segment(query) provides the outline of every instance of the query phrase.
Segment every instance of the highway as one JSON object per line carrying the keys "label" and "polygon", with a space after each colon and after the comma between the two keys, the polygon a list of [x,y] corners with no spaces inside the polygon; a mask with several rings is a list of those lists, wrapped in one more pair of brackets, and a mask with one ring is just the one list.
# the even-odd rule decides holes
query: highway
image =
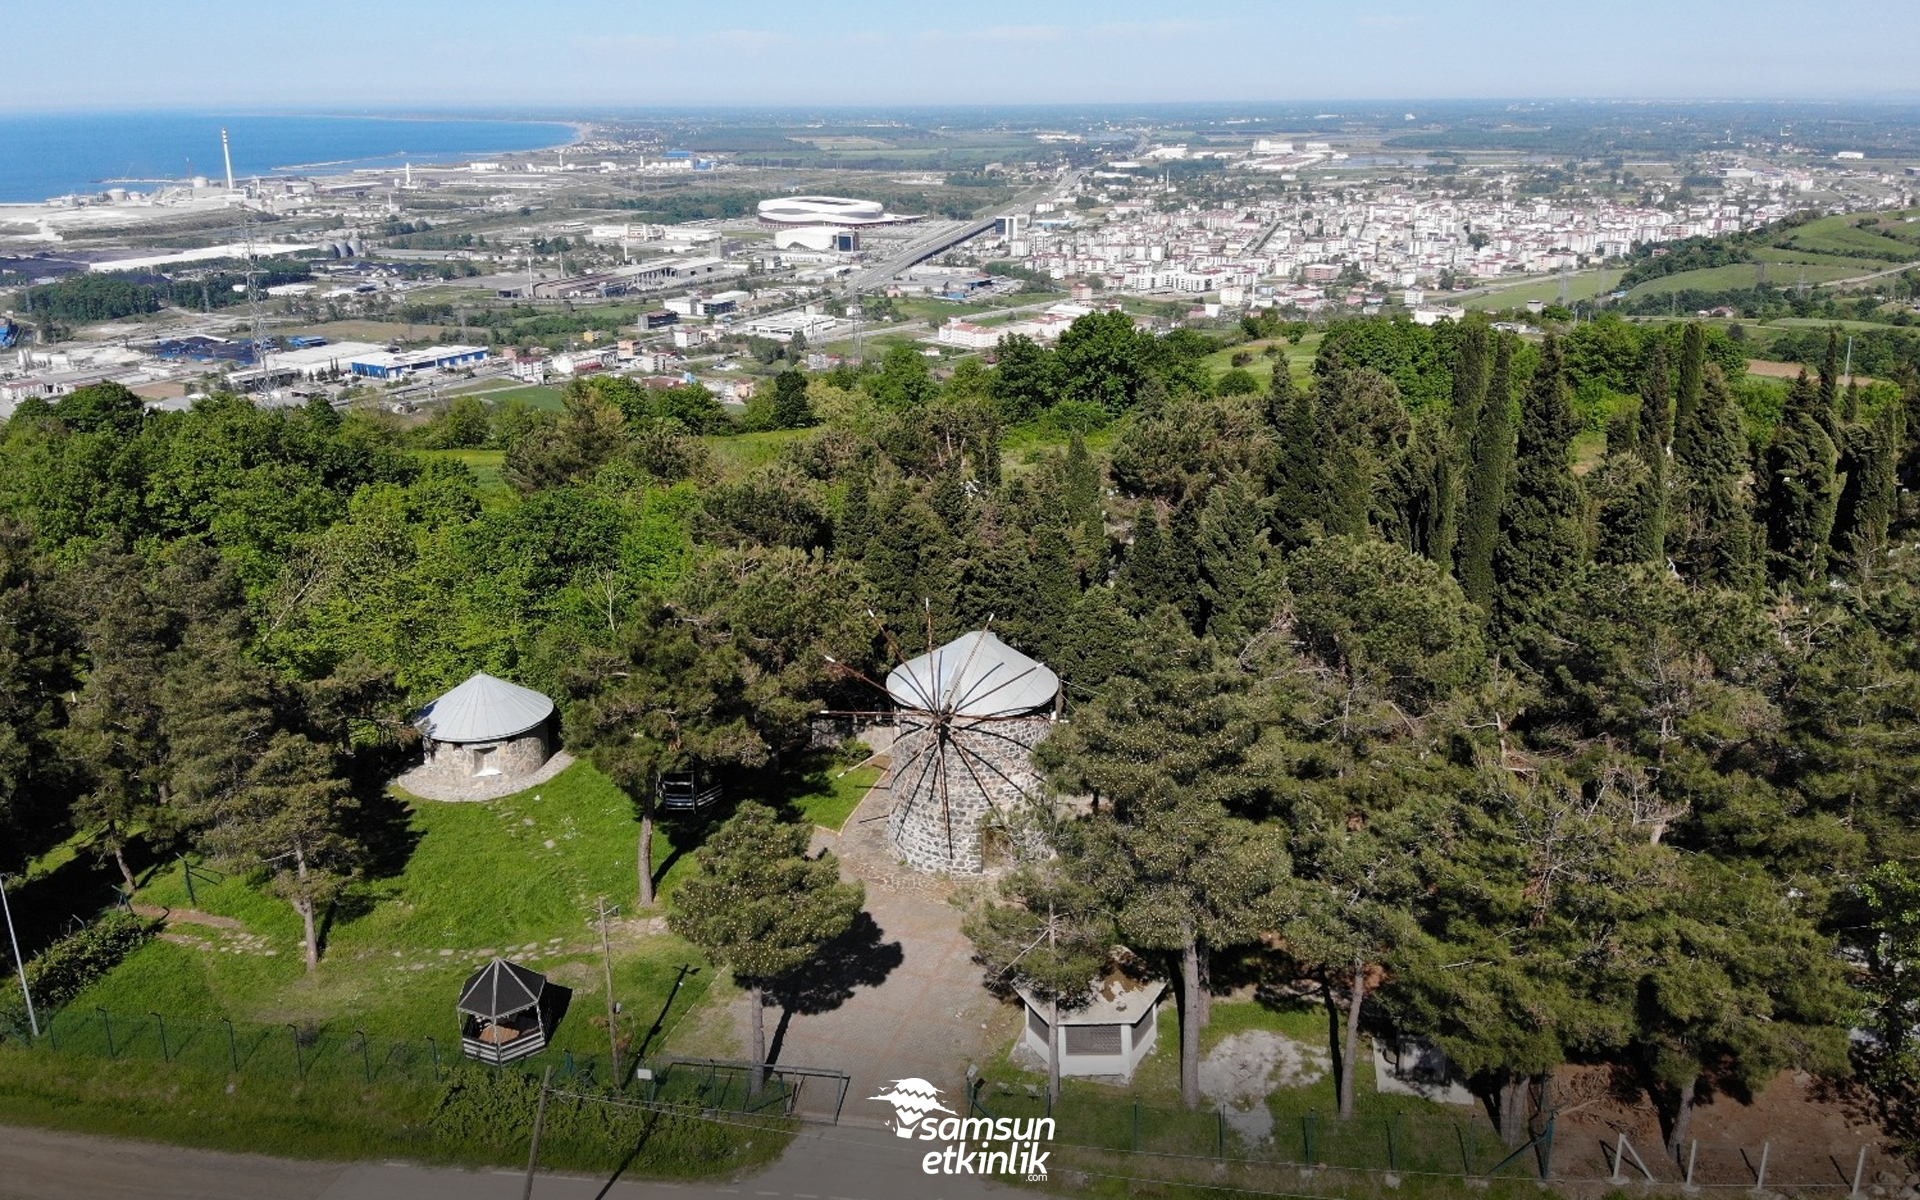
{"label": "highway", "polygon": [[1032,189],[986,216],[957,227],[950,226],[910,243],[880,263],[849,276],[846,284],[854,291],[863,292],[882,287],[896,276],[919,263],[990,229],[1000,217],[1027,211],[1036,203],[1051,196],[1056,198],[1071,195],[1084,174],[1084,170],[1074,170],[1057,182]]}

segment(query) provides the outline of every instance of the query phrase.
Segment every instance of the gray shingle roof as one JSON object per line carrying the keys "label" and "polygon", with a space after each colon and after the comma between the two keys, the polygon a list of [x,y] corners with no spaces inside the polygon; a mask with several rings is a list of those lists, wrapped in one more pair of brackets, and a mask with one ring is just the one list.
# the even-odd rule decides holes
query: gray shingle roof
{"label": "gray shingle roof", "polygon": [[518,964],[496,958],[470,976],[464,986],[457,1006],[459,1011],[487,1020],[497,1020],[531,1008],[538,1003],[546,981],[544,976]]}

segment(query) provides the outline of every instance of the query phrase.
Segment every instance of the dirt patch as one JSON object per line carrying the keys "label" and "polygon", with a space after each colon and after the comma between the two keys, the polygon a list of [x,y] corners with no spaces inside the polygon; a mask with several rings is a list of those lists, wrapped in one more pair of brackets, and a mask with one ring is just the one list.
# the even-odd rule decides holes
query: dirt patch
{"label": "dirt patch", "polygon": [[1325,1076],[1331,1063],[1326,1051],[1302,1045],[1278,1033],[1252,1030],[1230,1035],[1203,1057],[1199,1070],[1201,1092],[1224,1112],[1227,1123],[1249,1144],[1269,1142],[1274,1134],[1274,1119],[1265,1099],[1275,1088],[1308,1086]]}
{"label": "dirt patch", "polygon": [[[1804,370],[1817,381],[1817,371],[1806,368],[1800,364],[1779,362],[1764,360],[1748,360],[1746,365],[1748,374],[1771,378],[1795,379]],[[1852,375],[1842,375],[1841,386],[1845,387],[1854,382],[1869,384],[1879,381],[1872,377]]]}
{"label": "dirt patch", "polygon": [[190,909],[168,909],[147,905],[132,905],[131,909],[136,915],[154,919],[163,919],[169,924],[185,923],[227,930],[241,930],[245,927],[238,920]]}

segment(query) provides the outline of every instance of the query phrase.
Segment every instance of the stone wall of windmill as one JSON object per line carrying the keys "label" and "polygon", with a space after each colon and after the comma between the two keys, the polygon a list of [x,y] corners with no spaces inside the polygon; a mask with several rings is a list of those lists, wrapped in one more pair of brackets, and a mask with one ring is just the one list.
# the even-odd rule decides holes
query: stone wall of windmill
{"label": "stone wall of windmill", "polygon": [[[890,837],[894,849],[911,865],[923,871],[961,875],[982,874],[987,856],[983,833],[1020,814],[1042,792],[1043,784],[1031,761],[1031,750],[1050,734],[1053,722],[1045,716],[972,722],[963,716],[954,720],[950,741],[942,748],[937,727],[923,714],[905,711],[900,715],[898,736],[892,747]],[[1030,841],[1036,837],[1029,828],[1019,835]]]}

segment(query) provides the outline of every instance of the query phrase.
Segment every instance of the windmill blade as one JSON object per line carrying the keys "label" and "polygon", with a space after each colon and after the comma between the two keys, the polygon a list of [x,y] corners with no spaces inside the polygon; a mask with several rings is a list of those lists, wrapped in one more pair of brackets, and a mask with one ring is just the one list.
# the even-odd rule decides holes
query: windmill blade
{"label": "windmill blade", "polygon": [[849,717],[863,717],[882,718],[896,715],[896,710],[844,710],[822,709],[811,715],[818,716]]}
{"label": "windmill blade", "polygon": [[950,804],[950,794],[946,758],[947,740],[944,728],[935,731],[935,742],[937,750],[939,768],[936,778],[936,785],[939,791],[946,836],[948,861],[952,860],[954,856],[952,816]]}
{"label": "windmill blade", "polygon": [[[970,753],[985,767],[1015,790],[1031,805],[1039,802],[1029,790],[1002,770],[990,759],[976,751],[968,750],[965,753]],[[1003,739],[1020,747],[1023,753],[1030,752],[1030,748],[1014,739]]]}
{"label": "windmill blade", "polygon": [[[889,818],[902,807],[902,801],[898,798],[904,794],[906,807],[911,810],[913,800],[925,783],[937,760],[928,757],[926,763],[922,768],[920,775],[912,787],[903,793],[889,785]],[[903,777],[914,760],[925,756],[925,751],[908,757],[903,763],[897,764],[893,777],[896,781]]]}

